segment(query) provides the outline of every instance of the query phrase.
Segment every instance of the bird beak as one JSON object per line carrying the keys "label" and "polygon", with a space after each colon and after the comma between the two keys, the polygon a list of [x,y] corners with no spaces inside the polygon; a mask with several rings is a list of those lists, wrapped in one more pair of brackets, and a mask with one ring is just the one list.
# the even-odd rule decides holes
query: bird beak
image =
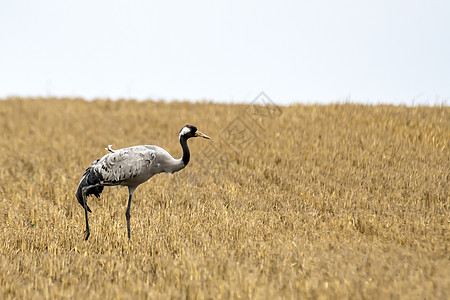
{"label": "bird beak", "polygon": [[206,139],[211,139],[208,135],[201,133],[203,132],[197,131],[196,130],[195,136],[198,137],[202,137]]}

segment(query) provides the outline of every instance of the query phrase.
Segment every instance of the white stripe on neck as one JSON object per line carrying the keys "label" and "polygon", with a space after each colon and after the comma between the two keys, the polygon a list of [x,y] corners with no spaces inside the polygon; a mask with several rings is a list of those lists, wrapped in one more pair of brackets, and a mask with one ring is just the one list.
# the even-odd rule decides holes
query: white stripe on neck
{"label": "white stripe on neck", "polygon": [[180,131],[179,136],[180,139],[181,137],[181,136],[186,134],[190,132],[191,130],[190,128],[186,127],[185,127]]}

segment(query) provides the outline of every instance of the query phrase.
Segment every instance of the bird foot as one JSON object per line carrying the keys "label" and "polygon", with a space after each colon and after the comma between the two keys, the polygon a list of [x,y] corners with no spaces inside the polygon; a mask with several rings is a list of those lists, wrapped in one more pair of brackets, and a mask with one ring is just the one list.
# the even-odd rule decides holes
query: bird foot
{"label": "bird foot", "polygon": [[90,235],[90,231],[84,231],[85,239],[85,240],[89,240],[88,239]]}

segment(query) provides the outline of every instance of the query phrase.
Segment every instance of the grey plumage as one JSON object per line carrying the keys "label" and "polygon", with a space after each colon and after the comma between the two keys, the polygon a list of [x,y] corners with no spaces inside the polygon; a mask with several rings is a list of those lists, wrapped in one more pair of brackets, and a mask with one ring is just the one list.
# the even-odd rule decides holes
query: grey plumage
{"label": "grey plumage", "polygon": [[[119,185],[132,186],[144,182],[156,173],[152,169],[156,156],[155,151],[148,148],[148,146],[135,146],[122,149],[109,153],[93,163],[94,170],[102,176],[104,185]],[[146,179],[141,179],[142,175],[145,175]],[[137,178],[139,174],[141,177]]]}
{"label": "grey plumage", "polygon": [[91,211],[87,204],[87,197],[90,195],[100,196],[104,186],[127,186],[129,191],[129,197],[126,215],[128,236],[130,239],[130,208],[132,196],[136,188],[141,184],[145,182],[155,175],[164,172],[172,174],[184,168],[190,160],[190,153],[187,144],[187,139],[194,137],[201,137],[209,139],[208,136],[198,131],[196,127],[191,125],[187,125],[180,130],[179,138],[183,151],[183,156],[179,159],[173,158],[167,151],[160,147],[151,145],[143,145],[130,147],[117,150],[113,150],[110,145],[105,149],[110,152],[92,163],[81,179],[77,189],[76,196],[77,200],[85,208],[86,228],[86,233],[85,240],[90,236],[87,213]]}

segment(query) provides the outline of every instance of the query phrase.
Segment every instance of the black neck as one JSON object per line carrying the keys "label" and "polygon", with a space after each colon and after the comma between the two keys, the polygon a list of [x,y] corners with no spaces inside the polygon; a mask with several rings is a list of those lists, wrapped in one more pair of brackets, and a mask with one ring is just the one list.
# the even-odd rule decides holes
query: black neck
{"label": "black neck", "polygon": [[182,147],[183,151],[182,161],[185,166],[189,163],[190,157],[190,152],[187,143],[187,138],[183,136],[180,139],[180,143]]}

